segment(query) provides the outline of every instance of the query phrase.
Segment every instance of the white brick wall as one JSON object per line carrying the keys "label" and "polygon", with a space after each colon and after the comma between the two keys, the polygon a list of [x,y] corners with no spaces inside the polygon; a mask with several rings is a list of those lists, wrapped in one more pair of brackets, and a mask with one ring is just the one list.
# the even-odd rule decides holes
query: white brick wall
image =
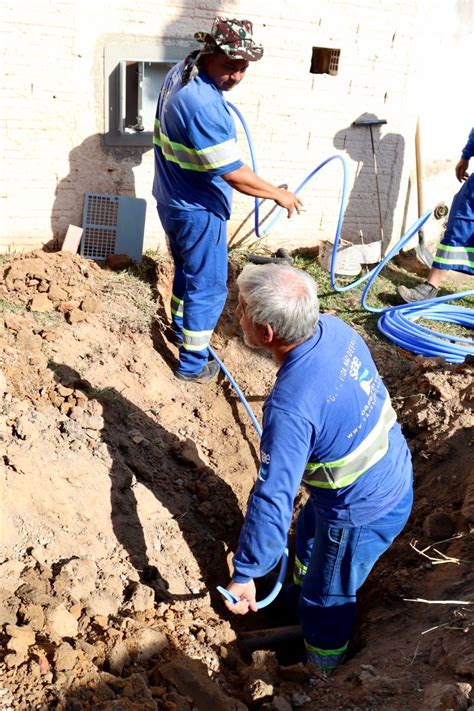
{"label": "white brick wall", "polygon": [[[227,97],[242,110],[251,127],[262,177],[294,188],[314,166],[338,150],[349,160],[350,196],[343,235],[350,238],[362,228],[368,240],[378,237],[378,217],[369,132],[350,124],[366,112],[388,120],[378,133],[379,176],[385,230],[393,240],[415,219],[414,137],[417,114],[421,114],[425,183],[425,202],[428,208],[440,200],[448,202],[458,187],[451,174],[472,123],[472,95],[466,99],[466,78],[458,58],[472,55],[472,3],[468,0],[322,0],[316,3],[281,0],[237,0],[221,4],[213,0],[143,1],[134,5],[121,0],[3,0],[1,12],[0,39],[4,53],[0,85],[1,150],[0,205],[0,251],[29,249],[65,235],[68,224],[81,224],[83,193],[93,191],[144,197],[148,202],[145,247],[165,245],[152,197],[153,161],[152,150],[103,148],[101,137],[104,131],[104,47],[110,42],[147,41],[162,37],[185,44],[196,30],[209,28],[215,13],[250,18],[266,48],[264,60],[251,66],[244,82]],[[341,170],[335,162],[313,181],[303,195],[306,212],[292,221],[281,220],[268,242],[294,247],[311,245],[334,234],[341,186]],[[342,50],[338,77],[309,74],[312,46],[336,46]],[[254,206],[249,198],[237,194],[228,236],[238,242],[249,230],[242,223]],[[249,155],[242,136],[242,153]]]}

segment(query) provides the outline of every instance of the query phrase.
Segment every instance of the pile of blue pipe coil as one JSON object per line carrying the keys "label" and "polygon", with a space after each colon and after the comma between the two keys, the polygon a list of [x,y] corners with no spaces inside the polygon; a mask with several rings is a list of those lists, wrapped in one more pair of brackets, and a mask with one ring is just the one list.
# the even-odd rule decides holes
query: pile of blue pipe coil
{"label": "pile of blue pipe coil", "polygon": [[[385,308],[377,308],[367,305],[367,296],[375,280],[381,271],[387,264],[418,232],[431,215],[431,211],[425,212],[408,230],[377,266],[348,285],[341,286],[336,282],[335,268],[348,192],[347,165],[344,157],[340,154],[336,154],[326,159],[310,172],[295,190],[295,194],[300,194],[321,169],[333,161],[339,161],[343,174],[341,198],[330,268],[331,285],[335,291],[341,293],[355,288],[367,280],[360,302],[362,307],[369,312],[381,314],[377,324],[381,333],[398,346],[413,353],[429,357],[440,357],[450,363],[463,363],[467,356],[474,356],[474,343],[473,339],[453,335],[429,328],[418,323],[419,319],[456,324],[466,328],[474,328],[474,310],[448,303],[474,295],[474,290],[469,290],[412,304],[406,304]],[[260,200],[255,198],[255,232],[258,238],[266,236],[275,225],[287,212],[281,207],[263,230],[260,225]],[[257,160],[250,131],[244,117],[234,105],[228,102],[229,107],[235,112],[243,127],[249,146],[253,171],[258,174]]]}

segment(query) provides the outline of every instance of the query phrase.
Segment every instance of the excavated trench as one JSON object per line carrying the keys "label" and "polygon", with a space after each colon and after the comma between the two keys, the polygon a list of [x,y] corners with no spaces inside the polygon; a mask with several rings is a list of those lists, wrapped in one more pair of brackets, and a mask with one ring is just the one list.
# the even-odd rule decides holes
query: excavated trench
{"label": "excavated trench", "polygon": [[[280,709],[467,709],[472,702],[474,569],[473,372],[469,363],[457,367],[400,352],[394,369],[393,347],[381,342],[373,344],[373,354],[388,386],[414,457],[416,495],[413,513],[404,532],[377,565],[362,592],[351,658],[328,679],[316,678],[298,661],[302,646],[294,630],[274,629],[296,624],[280,600],[266,610],[241,618],[229,615],[214,587],[227,582],[230,562],[257,469],[258,438],[241,404],[223,379],[206,387],[183,385],[172,376],[177,352],[165,337],[171,268],[165,260],[133,272],[112,272],[69,254],[38,252],[8,257],[0,266],[0,301],[3,332],[0,338],[0,435],[3,452],[2,493],[5,523],[0,562],[2,651],[0,665],[3,687],[0,709],[85,709]],[[258,419],[276,370],[270,359],[243,346],[232,314],[235,298],[232,273],[230,299],[215,338],[215,349],[241,387]],[[262,641],[259,629],[278,636]]]}

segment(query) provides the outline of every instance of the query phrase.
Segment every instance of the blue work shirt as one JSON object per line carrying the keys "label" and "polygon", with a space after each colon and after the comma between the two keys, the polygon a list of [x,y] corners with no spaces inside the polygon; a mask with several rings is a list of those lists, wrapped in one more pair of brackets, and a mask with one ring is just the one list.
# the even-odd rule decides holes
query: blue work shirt
{"label": "blue work shirt", "polygon": [[336,317],[322,315],[314,336],[291,350],[277,373],[275,385],[264,406],[259,475],[251,497],[234,560],[234,581],[243,583],[266,574],[277,564],[285,547],[292,516],[295,496],[303,479],[319,515],[328,522],[341,526],[356,527],[372,522],[388,513],[407,492],[412,477],[411,456],[391,405],[389,397],[365,342],[352,328]]}
{"label": "blue work shirt", "polygon": [[155,176],[152,193],[159,204],[184,210],[209,210],[226,221],[231,215],[233,189],[220,176],[243,166],[238,149],[234,122],[222,93],[201,68],[199,75],[183,86],[182,77],[184,65],[182,60],[171,69],[166,78],[159,96],[155,121],[154,140]]}

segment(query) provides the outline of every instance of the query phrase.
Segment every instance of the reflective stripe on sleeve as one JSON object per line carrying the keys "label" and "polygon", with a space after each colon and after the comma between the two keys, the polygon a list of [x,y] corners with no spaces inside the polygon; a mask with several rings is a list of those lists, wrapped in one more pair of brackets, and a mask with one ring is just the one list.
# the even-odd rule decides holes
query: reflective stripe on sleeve
{"label": "reflective stripe on sleeve", "polygon": [[218,144],[199,150],[189,148],[179,143],[171,141],[161,130],[159,120],[155,119],[153,144],[161,148],[162,155],[167,160],[175,163],[183,169],[198,171],[203,172],[221,167],[235,162],[240,159],[236,139],[233,138]]}
{"label": "reflective stripe on sleeve", "polygon": [[310,462],[306,465],[303,482],[310,486],[333,489],[339,489],[352,483],[380,460],[388,450],[389,432],[396,421],[396,415],[391,405],[390,399],[387,395],[380,417],[374,428],[355,450],[345,457],[335,461],[322,463]]}

